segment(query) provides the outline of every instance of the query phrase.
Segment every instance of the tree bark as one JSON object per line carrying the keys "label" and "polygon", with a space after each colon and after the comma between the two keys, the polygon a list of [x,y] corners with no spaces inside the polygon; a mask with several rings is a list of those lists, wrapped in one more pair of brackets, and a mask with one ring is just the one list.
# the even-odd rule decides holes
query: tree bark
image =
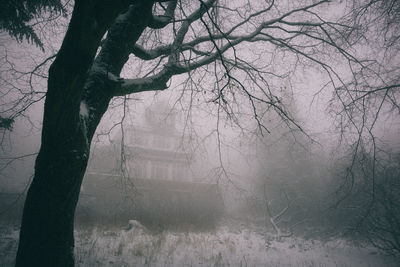
{"label": "tree bark", "polygon": [[102,37],[115,19],[117,15],[125,11],[130,1],[125,0],[117,1],[80,1],[76,0],[74,9],[66,36],[55,60],[49,70],[48,89],[45,102],[41,146],[35,165],[35,174],[27,194],[23,214],[16,262],[16,266],[74,266],[74,239],[73,235],[75,210],[84,173],[86,169],[90,146],[90,138],[88,139],[85,119],[80,114],[80,106],[86,80],[91,66]]}

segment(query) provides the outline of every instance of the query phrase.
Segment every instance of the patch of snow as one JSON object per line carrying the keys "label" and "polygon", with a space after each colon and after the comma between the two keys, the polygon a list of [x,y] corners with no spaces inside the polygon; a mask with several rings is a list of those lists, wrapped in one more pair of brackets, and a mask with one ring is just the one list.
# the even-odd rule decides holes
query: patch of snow
{"label": "patch of snow", "polygon": [[110,81],[116,82],[120,82],[121,80],[121,78],[117,76],[110,72],[109,73],[108,71],[107,76]]}
{"label": "patch of snow", "polygon": [[128,231],[132,229],[143,229],[145,228],[141,223],[136,220],[130,220],[129,219],[127,228],[126,230]]}
{"label": "patch of snow", "polygon": [[[90,73],[96,75],[106,76],[108,80],[114,83],[121,83],[123,80],[124,79],[114,74],[107,69],[107,67],[102,64],[101,61],[98,60],[94,62],[90,70]],[[86,84],[86,87],[90,85],[91,84]]]}
{"label": "patch of snow", "polygon": [[138,78],[136,79],[124,79],[123,84],[123,85],[127,87],[143,85],[144,84],[149,84],[153,82],[153,79],[151,78]]}
{"label": "patch of snow", "polygon": [[[191,232],[185,231],[179,232],[165,231],[156,233],[145,229],[139,222],[132,219],[129,223],[130,230],[116,229],[111,230],[103,227],[93,227],[74,230],[76,245],[75,250],[76,266],[231,266],[271,266],[302,267],[315,266],[328,267],[332,266],[355,267],[393,267],[398,266],[393,259],[382,255],[373,248],[363,247],[356,247],[345,240],[339,239],[326,242],[318,240],[307,240],[297,237],[285,238],[278,240],[272,236],[250,228],[235,229],[231,227],[222,226],[213,231],[207,232]],[[10,228],[0,228],[0,257],[0,266],[13,266],[17,245],[18,232]]]}
{"label": "patch of snow", "polygon": [[233,231],[228,227],[221,227],[214,232],[172,232],[166,231],[159,233],[146,232],[138,221],[130,221],[131,228],[127,231],[122,230],[114,231],[100,231],[96,228],[90,232],[77,234],[76,252],[80,257],[78,266],[211,266],[304,266],[349,266],[359,267],[370,266],[391,267],[397,266],[387,258],[379,254],[371,255],[371,248],[363,248],[355,247],[342,240],[335,240],[328,242],[324,242],[317,240],[307,240],[295,237],[278,240],[271,235],[267,242],[264,234],[248,229],[242,229],[238,231]]}
{"label": "patch of snow", "polygon": [[91,69],[89,70],[92,72],[105,73],[106,71],[106,70],[102,65],[101,67],[102,63],[101,65],[98,61],[95,61],[92,65]]}
{"label": "patch of snow", "polygon": [[87,118],[89,115],[89,109],[87,104],[83,99],[80,103],[80,115],[85,118]]}

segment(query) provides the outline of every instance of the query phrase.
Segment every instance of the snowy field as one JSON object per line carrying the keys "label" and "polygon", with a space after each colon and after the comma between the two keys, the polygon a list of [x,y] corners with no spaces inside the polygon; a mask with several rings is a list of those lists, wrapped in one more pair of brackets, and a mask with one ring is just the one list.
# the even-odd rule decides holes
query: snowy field
{"label": "snowy field", "polygon": [[[330,266],[368,266],[375,267],[396,266],[394,261],[371,248],[360,248],[341,240],[323,242],[316,240],[307,240],[299,238],[283,238],[279,241],[270,234],[266,234],[259,230],[251,230],[247,227],[234,227],[220,226],[216,230],[207,232],[189,231],[184,232],[168,231],[153,232],[148,230],[133,220],[130,226],[125,229],[116,229],[112,230],[101,227],[86,228],[75,231],[76,241],[76,266],[294,266],[304,267],[309,266],[317,267]],[[18,230],[2,226],[0,230],[0,266],[4,267],[13,266],[17,242]]]}

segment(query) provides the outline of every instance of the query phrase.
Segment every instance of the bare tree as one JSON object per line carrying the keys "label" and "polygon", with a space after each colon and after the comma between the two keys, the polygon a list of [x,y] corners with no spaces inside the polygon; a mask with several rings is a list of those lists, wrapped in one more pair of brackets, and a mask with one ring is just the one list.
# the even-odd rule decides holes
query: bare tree
{"label": "bare tree", "polygon": [[358,207],[351,218],[352,231],[356,230],[363,233],[376,246],[393,254],[398,254],[397,240],[398,236],[397,225],[392,223],[398,220],[398,212],[393,205],[399,200],[391,194],[397,190],[396,183],[387,170],[390,165],[397,164],[392,156],[397,154],[399,148],[394,146],[399,119],[400,109],[398,101],[400,95],[399,48],[400,5],[398,1],[386,0],[370,0],[368,1],[348,1],[349,6],[348,13],[342,19],[343,23],[350,25],[352,30],[346,33],[347,39],[353,43],[372,57],[357,68],[351,68],[357,78],[338,87],[334,92],[329,109],[336,119],[338,129],[344,146],[346,157],[350,155],[343,175],[344,179],[339,189],[340,196],[338,204],[347,207]]}
{"label": "bare tree", "polygon": [[[367,237],[374,246],[389,254],[399,258],[400,254],[400,211],[399,207],[400,203],[399,192],[400,194],[399,171],[399,153],[379,160],[379,165],[376,172],[379,177],[373,186],[370,178],[368,185],[376,187],[374,205],[369,209],[368,216],[362,218],[360,229],[357,229],[360,233]],[[365,216],[365,214],[360,214],[361,216]]]}
{"label": "bare tree", "polygon": [[283,193],[285,197],[286,202],[286,206],[280,210],[280,211],[275,214],[274,213],[271,206],[271,201],[268,197],[267,188],[266,190],[267,185],[265,183],[264,186],[264,199],[266,211],[265,213],[266,221],[268,216],[269,221],[273,227],[276,232],[276,233],[278,240],[282,238],[283,237],[288,237],[292,235],[292,233],[283,233],[279,225],[281,219],[284,214],[289,210],[291,202],[287,195],[285,190],[283,190]]}
{"label": "bare tree", "polygon": [[[384,150],[378,151],[375,156],[365,151],[360,151],[356,161],[353,166],[352,173],[353,184],[351,192],[347,193],[346,198],[342,198],[338,209],[335,209],[334,215],[338,218],[331,218],[341,230],[344,234],[356,235],[369,242],[377,248],[388,254],[395,256],[397,260],[399,256],[399,227],[400,211],[398,207],[400,203],[399,194],[400,190],[399,179],[399,151],[388,153],[389,149]],[[353,157],[352,153],[349,153],[349,158]],[[349,171],[345,169],[341,169],[345,173]]]}
{"label": "bare tree", "polygon": [[[369,59],[351,70],[357,78],[336,88],[331,103],[330,110],[337,120],[337,125],[342,135],[342,139],[346,145],[351,144],[351,148],[354,152],[351,164],[356,163],[358,152],[365,150],[374,157],[378,150],[383,149],[379,129],[384,124],[394,123],[398,122],[400,110],[398,101],[400,90],[400,79],[398,50],[400,48],[397,41],[399,37],[400,7],[398,1],[386,0],[371,0],[367,1],[349,1],[350,7],[347,14],[341,20],[352,28],[346,33],[347,39],[366,54],[374,55]],[[351,165],[349,175],[351,171]]]}
{"label": "bare tree", "polygon": [[[289,127],[302,130],[300,126],[286,110],[276,93],[282,81],[298,70],[312,66],[324,74],[330,87],[336,89],[338,99],[341,100],[340,89],[345,88],[350,92],[348,84],[356,84],[367,75],[375,75],[365,57],[358,57],[345,33],[351,32],[353,25],[337,21],[335,17],[324,12],[324,8],[334,8],[329,1],[263,1],[235,2],[211,0],[186,1],[182,0],[160,1],[103,0],[99,1],[76,1],[65,37],[49,69],[42,132],[41,147],[36,161],[34,177],[26,198],[20,234],[16,266],[74,266],[73,218],[81,184],[86,169],[92,138],[101,119],[107,110],[111,99],[147,91],[161,91],[167,89],[169,81],[175,76],[186,78],[181,87],[183,93],[188,93],[191,99],[201,99],[209,104],[209,110],[219,118],[227,118],[238,126],[241,120],[254,119],[262,132],[268,131],[268,126],[263,123],[262,116],[267,111],[276,112]],[[347,70],[350,75],[344,75],[342,70]],[[132,66],[131,71],[123,67]]]}

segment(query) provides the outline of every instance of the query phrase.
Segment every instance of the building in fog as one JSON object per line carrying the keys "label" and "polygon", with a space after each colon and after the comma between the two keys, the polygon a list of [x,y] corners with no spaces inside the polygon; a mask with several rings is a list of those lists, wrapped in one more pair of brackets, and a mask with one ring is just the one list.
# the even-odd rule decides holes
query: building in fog
{"label": "building in fog", "polygon": [[[180,115],[174,111],[164,102],[157,102],[145,110],[144,117],[142,121],[135,125],[130,125],[124,128],[124,149],[127,173],[134,178],[145,179],[151,179],[177,181],[192,181],[189,171],[189,167],[191,162],[191,155],[184,150],[186,139],[183,137],[182,132],[177,129],[177,119]],[[120,133],[114,142],[117,144],[121,144],[122,133]]]}
{"label": "building in fog", "polygon": [[89,202],[85,205],[98,216],[109,218],[113,216],[118,220],[136,219],[146,222],[161,224],[166,223],[186,222],[197,223],[211,223],[217,219],[223,208],[222,199],[216,184],[201,183],[195,182],[189,170],[192,162],[192,155],[186,152],[184,148],[188,141],[183,135],[179,125],[180,114],[172,109],[165,102],[156,102],[145,110],[135,124],[125,125],[123,130],[116,135],[109,146],[100,148],[94,153],[90,168],[84,180],[83,194]]}

